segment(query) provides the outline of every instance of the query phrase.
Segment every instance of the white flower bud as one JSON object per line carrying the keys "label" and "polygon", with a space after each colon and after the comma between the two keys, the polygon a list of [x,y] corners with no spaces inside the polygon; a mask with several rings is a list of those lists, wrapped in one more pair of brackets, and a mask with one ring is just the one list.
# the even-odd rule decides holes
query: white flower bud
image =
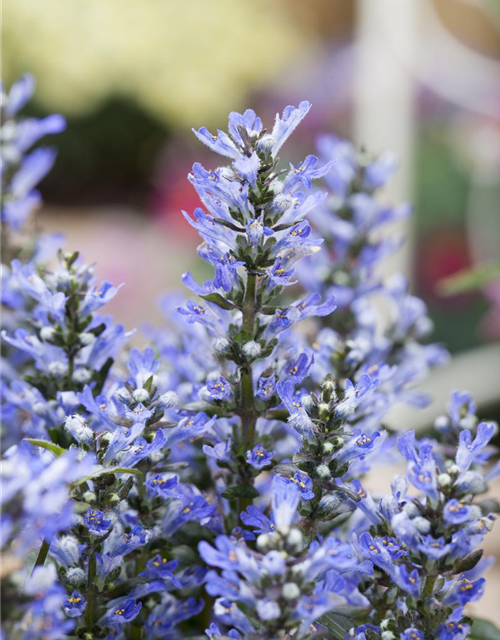
{"label": "white flower bud", "polygon": [[128,404],[132,401],[132,396],[128,390],[124,387],[119,389],[118,390],[115,395],[116,399],[117,399],[121,402]]}
{"label": "white flower bud", "polygon": [[449,486],[451,483],[451,478],[449,474],[447,473],[440,473],[437,479],[439,486],[443,488]]}
{"label": "white flower bud", "polygon": [[258,143],[258,146],[259,150],[265,153],[270,153],[275,141],[271,134],[265,134],[265,135],[261,137]]}
{"label": "white flower bud", "polygon": [[83,495],[82,497],[84,502],[91,504],[95,503],[96,499],[96,495],[94,492],[90,491],[86,491]]}
{"label": "white flower bud", "polygon": [[410,517],[417,517],[420,513],[418,508],[414,503],[410,502],[403,507],[404,512]]}
{"label": "white flower bud", "polygon": [[47,412],[47,408],[45,404],[41,402],[36,402],[33,406],[32,408],[33,412],[37,415],[44,416]]}
{"label": "white flower bud", "polygon": [[216,355],[221,356],[229,352],[230,348],[230,342],[225,338],[219,338],[214,341],[213,347],[216,354]]}
{"label": "white flower bud", "polygon": [[435,419],[434,424],[434,425],[436,429],[441,431],[447,429],[449,425],[449,419],[445,416],[440,416]]}
{"label": "white flower bud", "polygon": [[269,535],[267,534],[261,534],[257,537],[256,544],[256,545],[259,550],[264,552],[265,550],[269,548],[271,540]]}
{"label": "white flower bud", "polygon": [[333,443],[329,442],[324,442],[322,446],[324,453],[329,454],[333,451],[334,447]]}
{"label": "white flower bud", "polygon": [[422,517],[416,517],[413,521],[414,526],[415,526],[419,533],[424,534],[424,535],[429,533],[430,529],[430,522],[426,519]]}
{"label": "white flower bud", "polygon": [[325,479],[331,476],[331,474],[330,470],[328,466],[324,464],[321,464],[316,467],[315,471],[318,476],[323,479]]}
{"label": "white flower bud", "polygon": [[305,410],[307,410],[311,408],[313,403],[311,396],[309,394],[301,396],[300,400],[302,405]]}
{"label": "white flower bud", "polygon": [[243,345],[242,349],[243,353],[247,358],[251,359],[256,358],[260,355],[261,351],[261,346],[255,341],[250,341]]}
{"label": "white flower bud", "polygon": [[86,383],[91,379],[92,375],[88,368],[84,367],[79,367],[74,371],[73,376],[73,380],[76,382],[82,383]]}
{"label": "white flower bud", "polygon": [[382,640],[394,640],[395,636],[391,631],[383,631],[381,635]]}
{"label": "white flower bud", "polygon": [[77,414],[67,417],[65,423],[65,428],[72,437],[80,443],[90,445],[93,440],[93,431],[87,424],[84,418]]}
{"label": "white flower bud", "polygon": [[169,391],[165,393],[160,397],[159,403],[163,408],[168,409],[176,406],[179,402],[179,398],[177,394],[173,391]]}
{"label": "white flower bud", "polygon": [[86,346],[90,345],[94,343],[96,339],[95,335],[89,332],[85,332],[80,334],[80,340],[83,345]]}
{"label": "white flower bud", "polygon": [[302,534],[298,528],[292,528],[287,537],[287,544],[291,547],[300,548],[303,542],[303,538]]}
{"label": "white flower bud", "polygon": [[66,581],[73,586],[77,586],[84,583],[86,580],[86,576],[85,572],[81,569],[76,567],[74,567],[67,570],[65,577]]}
{"label": "white flower bud", "polygon": [[477,420],[476,416],[472,415],[468,415],[461,419],[459,423],[461,428],[464,429],[471,430],[475,427]]}
{"label": "white flower bud", "polygon": [[448,473],[451,475],[457,475],[460,473],[460,469],[459,468],[456,464],[452,464],[448,469]]}
{"label": "white flower bud", "polygon": [[43,341],[52,341],[57,333],[53,327],[43,327],[40,332],[40,335]]}
{"label": "white flower bud", "polygon": [[293,600],[297,599],[300,595],[300,590],[297,584],[289,582],[284,584],[282,591],[283,598],[287,600]]}
{"label": "white flower bud", "polygon": [[67,368],[65,364],[61,362],[53,362],[48,365],[48,369],[49,373],[57,377],[61,377],[65,375],[67,370]]}
{"label": "white flower bud", "polygon": [[150,396],[149,392],[145,389],[144,388],[141,388],[134,390],[133,394],[132,394],[135,401],[141,403],[143,403],[149,400]]}

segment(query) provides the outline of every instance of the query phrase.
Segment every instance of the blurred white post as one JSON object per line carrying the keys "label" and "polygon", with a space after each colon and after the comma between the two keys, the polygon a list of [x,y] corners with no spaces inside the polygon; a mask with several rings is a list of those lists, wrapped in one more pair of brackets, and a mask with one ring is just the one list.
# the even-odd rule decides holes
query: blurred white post
{"label": "blurred white post", "polygon": [[[390,149],[398,155],[401,167],[389,183],[386,195],[396,203],[412,200],[413,151],[414,147],[415,89],[408,62],[415,54],[417,42],[418,3],[424,0],[357,0],[357,54],[354,90],[354,135],[357,146],[364,146],[369,153],[376,154]],[[412,249],[411,222],[407,220],[392,227],[395,233],[408,235],[406,243],[393,257],[385,261],[383,269],[384,273],[402,272],[411,278]],[[394,34],[405,49],[404,55],[394,45]]]}

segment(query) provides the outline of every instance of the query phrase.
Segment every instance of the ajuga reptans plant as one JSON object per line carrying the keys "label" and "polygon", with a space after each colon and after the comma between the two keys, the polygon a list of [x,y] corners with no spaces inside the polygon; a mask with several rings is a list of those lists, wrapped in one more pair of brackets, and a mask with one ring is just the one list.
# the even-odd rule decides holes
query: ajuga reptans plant
{"label": "ajuga reptans plant", "polygon": [[[35,85],[27,75],[2,96],[2,217],[3,244],[2,515],[2,624],[4,640],[105,639],[109,640],[190,639],[302,640],[324,638],[459,640],[470,635],[469,605],[485,592],[483,573],[490,563],[480,549],[483,536],[492,528],[497,504],[483,497],[499,468],[491,441],[498,427],[478,420],[474,403],[467,393],[453,392],[447,411],[426,436],[385,426],[387,412],[397,401],[420,407],[426,402],[413,386],[447,356],[442,346],[425,343],[431,328],[424,303],[412,295],[400,274],[381,282],[375,267],[394,245],[378,233],[384,223],[410,212],[408,208],[383,205],[376,192],[392,172],[392,159],[360,157],[349,143],[323,136],[318,155],[287,166],[279,160],[281,148],[309,111],[310,103],[286,107],[269,130],[252,110],[230,114],[228,131],[194,130],[197,139],[224,158],[225,165],[211,171],[196,162],[189,177],[204,206],[184,215],[203,240],[197,254],[212,267],[212,279],[198,284],[188,272],[182,277],[192,296],[169,295],[161,302],[169,325],[150,332],[151,346],[140,352],[129,344],[133,335],[100,311],[120,290],[109,282],[98,283],[77,252],[65,251],[60,237],[47,238],[31,231],[32,214],[41,197],[33,189],[54,162],[54,152],[41,148],[26,153],[42,136],[65,128],[60,115],[36,121],[18,116]],[[370,495],[366,473],[379,461],[397,464],[388,495]],[[392,301],[393,316],[380,334],[376,295]],[[481,638],[481,621],[474,621],[472,633]]]}

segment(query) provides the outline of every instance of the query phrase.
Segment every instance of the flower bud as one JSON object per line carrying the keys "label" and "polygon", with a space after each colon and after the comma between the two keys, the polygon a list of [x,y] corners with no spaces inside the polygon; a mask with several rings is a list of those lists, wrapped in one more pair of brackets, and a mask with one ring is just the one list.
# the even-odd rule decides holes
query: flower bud
{"label": "flower bud", "polygon": [[221,356],[226,354],[229,352],[230,348],[230,342],[225,338],[219,338],[214,341],[213,347],[215,352],[217,356]]}
{"label": "flower bud", "polygon": [[91,372],[89,371],[87,367],[78,367],[74,372],[72,378],[75,382],[81,383],[85,383],[89,382],[92,376]]}
{"label": "flower bud", "polygon": [[330,414],[330,409],[328,404],[324,403],[320,403],[319,407],[318,408],[319,412],[319,416],[321,420],[326,420],[329,418]]}
{"label": "flower bud", "polygon": [[449,486],[451,483],[451,478],[449,474],[447,473],[440,473],[437,479],[439,486],[443,488]]}
{"label": "flower bud", "polygon": [[43,327],[40,332],[40,337],[45,341],[49,342],[53,340],[56,334],[56,330],[52,327]]}
{"label": "flower bud", "polygon": [[332,442],[324,442],[322,446],[323,450],[325,454],[329,454],[333,452],[334,448],[334,446]]}
{"label": "flower bud", "polygon": [[141,403],[143,403],[149,400],[150,396],[149,392],[145,389],[144,388],[141,388],[134,390],[133,394],[132,394],[135,401]]}
{"label": "flower bud", "polygon": [[290,582],[284,584],[282,592],[283,598],[287,600],[293,600],[297,599],[300,595],[300,590],[297,584]]}
{"label": "flower bud", "polygon": [[75,586],[82,584],[86,581],[86,576],[85,572],[81,569],[76,567],[73,567],[68,569],[66,573],[65,578],[70,585]]}
{"label": "flower bud", "polygon": [[160,397],[159,403],[164,409],[168,409],[176,406],[179,402],[179,398],[177,394],[173,391],[169,391],[165,393]]}
{"label": "flower bud", "polygon": [[96,499],[96,494],[92,491],[86,491],[83,495],[82,497],[84,502],[90,504],[91,504],[95,503]]}
{"label": "flower bud", "polygon": [[250,341],[243,345],[242,351],[246,358],[252,359],[256,358],[260,355],[261,351],[261,346],[255,341]]}
{"label": "flower bud", "polygon": [[302,534],[298,528],[292,528],[287,537],[287,545],[294,548],[299,548],[302,546],[303,538]]}
{"label": "flower bud", "polygon": [[417,517],[413,519],[413,523],[419,533],[424,534],[424,535],[429,533],[430,529],[430,522],[426,519],[422,517]]}
{"label": "flower bud", "polygon": [[64,425],[69,434],[78,442],[82,444],[91,445],[93,441],[93,431],[87,424],[84,418],[80,414],[76,414],[67,417]]}
{"label": "flower bud", "polygon": [[80,334],[80,341],[85,347],[94,343],[96,339],[95,335],[89,332],[85,332]]}
{"label": "flower bud", "polygon": [[270,542],[271,540],[269,535],[267,534],[261,534],[257,537],[256,544],[257,548],[261,551],[266,551],[270,546]]}
{"label": "flower bud", "polygon": [[316,467],[315,471],[318,476],[322,479],[324,479],[328,478],[332,475],[328,466],[324,464],[321,464]]}

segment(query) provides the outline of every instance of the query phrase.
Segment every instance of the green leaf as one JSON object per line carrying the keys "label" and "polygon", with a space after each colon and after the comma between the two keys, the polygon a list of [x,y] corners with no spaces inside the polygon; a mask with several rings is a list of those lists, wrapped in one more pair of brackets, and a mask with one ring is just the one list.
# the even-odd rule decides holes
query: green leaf
{"label": "green leaf", "polygon": [[332,633],[331,640],[343,640],[349,631],[356,624],[352,618],[339,614],[330,612],[318,619],[317,622],[327,628]]}
{"label": "green leaf", "polygon": [[437,290],[441,295],[448,296],[473,291],[494,280],[500,278],[500,264],[492,264],[472,269],[466,269],[452,275],[439,281],[437,286]]}
{"label": "green leaf", "polygon": [[247,498],[252,499],[260,495],[253,485],[245,484],[230,487],[221,495],[227,499],[242,498]]}
{"label": "green leaf", "polygon": [[492,623],[486,620],[482,619],[475,619],[472,625],[470,635],[471,640],[500,640],[500,630]]}
{"label": "green leaf", "polygon": [[227,300],[221,295],[217,293],[211,293],[206,295],[202,295],[201,298],[207,301],[215,304],[224,309],[228,310],[235,309],[235,307],[233,303]]}
{"label": "green leaf", "polygon": [[87,476],[78,480],[71,484],[72,488],[78,486],[90,480],[94,480],[105,475],[122,473],[131,474],[139,476],[143,475],[141,471],[137,469],[131,468],[121,467],[111,467],[105,468],[103,467],[99,469]]}
{"label": "green leaf", "polygon": [[58,457],[67,452],[67,450],[60,446],[45,440],[40,439],[36,439],[26,438],[25,441],[36,446],[38,446],[50,451],[57,457]]}

